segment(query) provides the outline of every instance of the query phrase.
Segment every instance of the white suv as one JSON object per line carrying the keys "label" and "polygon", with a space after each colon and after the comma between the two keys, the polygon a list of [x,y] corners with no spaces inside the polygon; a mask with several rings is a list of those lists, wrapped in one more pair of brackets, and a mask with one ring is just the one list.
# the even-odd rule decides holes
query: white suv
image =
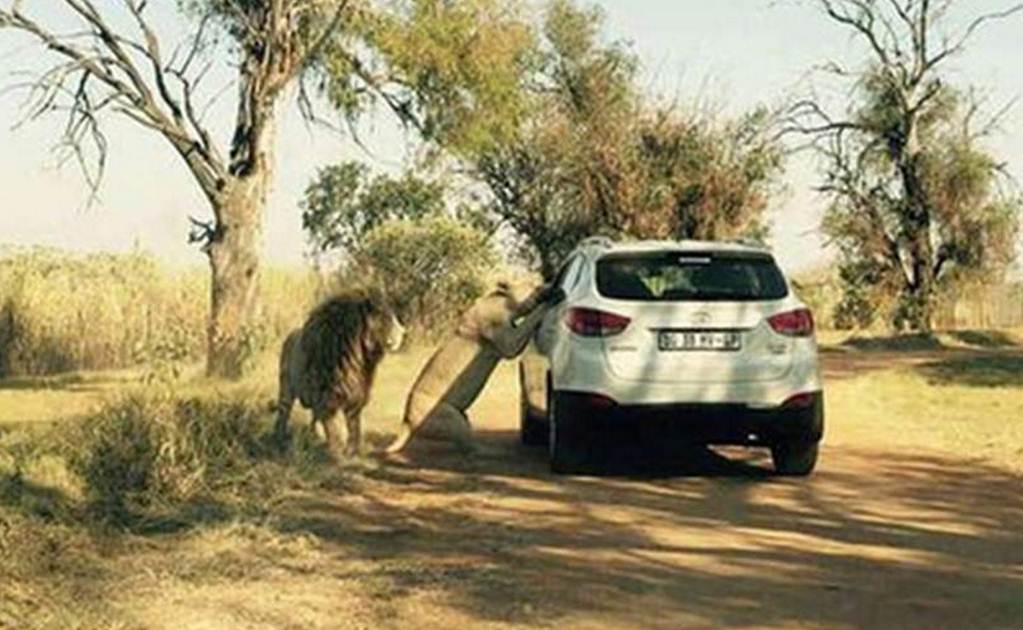
{"label": "white suv", "polygon": [[584,241],[569,257],[555,280],[567,297],[545,318],[536,335],[535,346],[523,360],[520,373],[522,392],[521,433],[525,444],[549,444],[551,468],[556,473],[590,472],[615,453],[654,435],[659,443],[732,444],[769,447],[778,473],[805,476],[814,469],[823,428],[823,398],[812,314],[792,290],[767,249],[732,242],[656,241],[617,243],[598,237]]}

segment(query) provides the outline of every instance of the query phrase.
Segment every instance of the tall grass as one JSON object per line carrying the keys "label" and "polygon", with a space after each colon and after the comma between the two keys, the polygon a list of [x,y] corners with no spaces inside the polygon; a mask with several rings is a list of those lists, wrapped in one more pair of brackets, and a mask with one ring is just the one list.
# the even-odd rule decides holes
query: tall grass
{"label": "tall grass", "polygon": [[[209,290],[208,272],[204,269],[182,270],[167,269],[147,254],[76,254],[48,249],[0,250],[0,376],[52,374],[65,371],[132,367],[156,360],[188,361],[202,358],[204,350]],[[262,350],[300,322],[315,298],[317,282],[312,274],[269,269],[262,276],[262,307],[253,336],[253,351]]]}

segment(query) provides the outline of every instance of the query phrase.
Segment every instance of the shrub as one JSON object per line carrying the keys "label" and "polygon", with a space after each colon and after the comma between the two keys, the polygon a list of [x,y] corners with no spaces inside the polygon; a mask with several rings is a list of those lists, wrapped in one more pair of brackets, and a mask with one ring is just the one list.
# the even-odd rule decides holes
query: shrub
{"label": "shrub", "polygon": [[342,272],[342,283],[347,279],[364,282],[368,279],[383,288],[407,323],[423,331],[436,333],[447,327],[474,300],[485,290],[485,279],[496,260],[496,255],[485,234],[446,216],[434,216],[416,220],[399,220],[388,222],[370,231],[362,242],[358,255]]}
{"label": "shrub", "polygon": [[71,467],[82,478],[90,500],[105,514],[119,516],[158,505],[187,501],[231,483],[251,466],[251,460],[265,449],[259,442],[260,429],[257,410],[238,401],[220,398],[191,398],[177,399],[167,394],[135,392],[108,406],[84,422],[69,445]]}

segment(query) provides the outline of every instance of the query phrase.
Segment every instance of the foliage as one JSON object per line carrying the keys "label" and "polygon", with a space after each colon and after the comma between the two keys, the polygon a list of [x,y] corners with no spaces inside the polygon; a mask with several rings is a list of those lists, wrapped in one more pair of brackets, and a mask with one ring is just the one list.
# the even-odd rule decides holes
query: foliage
{"label": "foliage", "polygon": [[[0,376],[43,374],[86,369],[103,369],[145,365],[160,371],[182,362],[200,359],[205,349],[206,301],[209,290],[208,278],[201,270],[175,271],[160,266],[153,257],[143,254],[76,254],[46,249],[11,250],[0,255]],[[257,320],[260,324],[249,331],[252,356],[267,347],[302,320],[306,308],[314,301],[315,283],[311,276],[269,269],[261,278],[262,288],[268,299]]]}
{"label": "foliage", "polygon": [[534,35],[532,26],[526,18],[528,6],[519,0],[467,0],[456,2],[438,2],[434,0],[400,0],[390,5],[392,10],[376,14],[368,39],[394,80],[383,94],[383,100],[415,126],[424,137],[442,147],[484,147],[513,130],[525,110],[525,100],[518,81],[522,68],[528,65],[534,53]]}
{"label": "foliage", "polygon": [[[904,177],[898,163],[890,158],[889,149],[879,147],[876,138],[891,131],[872,127],[857,137],[847,139],[843,150],[860,155],[856,188],[834,194],[824,219],[823,229],[840,251],[844,294],[841,325],[869,326],[879,314],[896,329],[929,329],[937,297],[979,281],[996,281],[1014,258],[1021,200],[1005,190],[999,164],[978,145],[968,128],[969,109],[963,97],[945,86],[941,107],[936,106],[919,119],[917,132],[921,148],[915,158],[920,191],[912,193],[926,212],[924,220],[909,212]],[[878,102],[883,96],[874,94],[861,115],[865,121],[880,116]],[[917,232],[926,228],[931,247],[925,249],[912,246]],[[832,164],[828,181],[849,180],[843,166]],[[918,276],[930,275],[928,294],[923,294]],[[872,190],[869,210],[861,194],[864,189]]]}
{"label": "foliage", "polygon": [[[200,518],[199,511],[213,517],[253,515],[290,487],[318,481],[342,471],[324,468],[327,459],[313,432],[307,428],[297,432],[288,456],[281,456],[270,434],[264,407],[267,391],[243,389],[222,393],[200,388],[192,392],[169,387],[130,388],[79,422],[68,423],[49,431],[0,435],[0,508],[7,507],[29,516],[67,524],[83,521],[137,526],[159,522],[170,524],[178,518]],[[41,487],[53,488],[48,492],[40,492]]]}
{"label": "foliage", "polygon": [[[252,349],[251,329],[258,324],[259,235],[272,174],[274,122],[287,94],[296,93],[302,114],[314,120],[314,94],[325,98],[352,126],[372,105],[383,104],[403,123],[415,127],[424,138],[467,145],[477,143],[500,127],[499,118],[481,112],[516,111],[517,85],[505,78],[528,47],[530,32],[518,15],[518,0],[474,0],[442,3],[431,0],[380,2],[331,0],[178,0],[175,4],[193,23],[186,39],[173,46],[157,29],[154,2],[99,3],[94,0],[51,1],[48,10],[13,2],[0,9],[0,29],[17,31],[31,38],[51,59],[35,81],[26,83],[28,120],[57,112],[66,118],[58,147],[77,160],[94,191],[99,185],[110,145],[103,132],[106,116],[121,116],[167,141],[183,162],[209,204],[210,220],[196,220],[191,238],[209,258],[211,276],[206,368],[211,375],[238,376]],[[218,63],[237,72],[237,95],[227,143],[214,142],[215,122],[204,119],[208,106],[224,91],[203,82]]]}
{"label": "foliage", "polygon": [[997,279],[1013,260],[1022,200],[1006,177],[998,160],[985,149],[981,141],[996,127],[997,119],[978,125],[982,106],[972,93],[953,87],[941,74],[947,59],[959,53],[976,28],[1001,14],[981,15],[962,36],[950,37],[944,26],[945,13],[941,6],[909,1],[904,9],[842,0],[819,0],[828,16],[857,34],[871,58],[862,71],[831,64],[829,70],[852,85],[852,98],[843,118],[831,117],[820,103],[812,100],[797,104],[796,129],[812,134],[825,171],[821,189],[831,200],[822,227],[839,251],[845,296],[838,314],[842,326],[867,326],[880,315],[896,329],[930,330],[937,299],[970,283]]}
{"label": "foliage", "polygon": [[373,179],[369,179],[369,169],[365,164],[357,162],[344,162],[320,169],[315,180],[307,187],[302,205],[303,226],[315,251],[320,252],[339,249],[351,252],[355,250],[367,234],[385,222],[397,220],[414,220],[444,212],[445,192],[443,185],[425,180],[408,173],[399,178],[380,175]]}
{"label": "foliage", "polygon": [[258,412],[238,401],[195,398],[177,399],[165,394],[147,394],[137,393],[107,407],[82,424],[71,454],[72,469],[84,480],[90,499],[103,514],[120,517],[135,509],[144,509],[160,503],[190,500],[220,484],[230,483],[249,468],[251,459],[265,448],[259,441]]}
{"label": "foliage", "polygon": [[434,215],[418,219],[404,219],[387,222],[369,232],[362,242],[352,263],[345,271],[346,275],[370,280],[377,286],[384,287],[404,321],[426,332],[436,333],[444,330],[485,290],[484,281],[496,260],[493,248],[484,234],[449,217]]}
{"label": "foliage", "polygon": [[409,173],[396,177],[381,175],[371,178],[368,166],[355,162],[347,162],[321,169],[316,180],[308,186],[303,204],[303,225],[315,252],[343,253],[339,282],[344,285],[369,284],[384,290],[404,321],[425,331],[438,332],[483,291],[483,280],[496,258],[487,234],[459,216],[460,212],[471,218],[477,214],[463,205],[459,211],[449,212],[446,186]]}
{"label": "foliage", "polygon": [[717,120],[694,112],[652,105],[638,87],[638,62],[625,43],[603,41],[603,16],[598,9],[580,9],[567,0],[554,0],[547,9],[537,53],[519,77],[521,91],[528,99],[528,107],[512,131],[496,137],[491,145],[454,148],[469,167],[470,173],[487,187],[492,199],[489,210],[494,222],[508,227],[516,235],[519,254],[550,278],[562,258],[581,238],[597,234],[663,238],[720,238],[739,235],[756,236],[764,234],[763,213],[781,168],[781,150],[770,133],[774,118],[762,109],[735,120]]}

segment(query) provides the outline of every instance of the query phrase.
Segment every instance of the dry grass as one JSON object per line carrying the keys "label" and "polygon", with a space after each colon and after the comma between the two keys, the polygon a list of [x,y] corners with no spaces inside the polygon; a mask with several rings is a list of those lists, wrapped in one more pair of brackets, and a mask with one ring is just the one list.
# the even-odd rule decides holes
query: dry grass
{"label": "dry grass", "polygon": [[[198,359],[204,350],[210,276],[206,270],[177,271],[164,268],[148,255],[78,254],[42,249],[0,251],[0,376],[53,374],[77,370],[99,370]],[[261,277],[265,308],[257,319],[261,326],[251,331],[253,352],[260,352],[301,320],[315,297],[317,284],[312,274],[268,269]]]}
{"label": "dry grass", "polygon": [[882,441],[890,448],[903,452],[937,452],[1023,474],[1023,374],[1023,354],[1010,358],[982,356],[965,359],[925,361],[919,365],[895,367],[829,383],[827,389],[828,444],[839,446]]}

